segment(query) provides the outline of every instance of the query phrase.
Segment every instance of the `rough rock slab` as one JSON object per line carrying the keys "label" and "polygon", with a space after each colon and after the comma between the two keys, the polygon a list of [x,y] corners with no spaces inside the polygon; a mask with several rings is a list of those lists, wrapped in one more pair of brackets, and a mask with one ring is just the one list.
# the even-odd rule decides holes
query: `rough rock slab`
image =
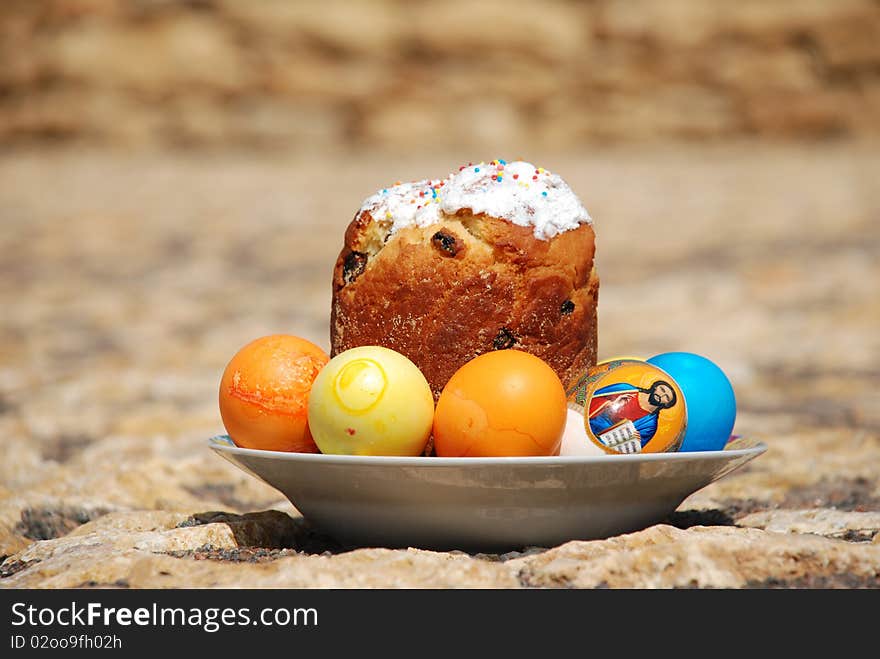
{"label": "rough rock slab", "polygon": [[812,586],[880,587],[880,546],[876,543],[852,543],[809,535],[791,536],[754,529],[696,527],[684,531],[664,524],[602,541],[573,541],[552,549],[497,556],[468,555],[460,552],[442,553],[420,550],[358,549],[334,555],[318,555],[292,551],[254,553],[232,551],[249,536],[235,537],[234,524],[211,523],[199,526],[140,532],[106,527],[87,534],[38,542],[5,563],[3,587],[80,587],[92,585],[139,587],[230,587],[359,588],[382,587],[417,588],[598,588],[663,588],[674,587],[731,588],[768,586]]}
{"label": "rough rock slab", "polygon": [[750,514],[738,520],[738,526],[759,528],[770,531],[783,533],[814,534],[830,537],[840,537],[846,539],[863,539],[880,541],[880,512],[855,512],[832,509],[810,509],[806,510],[780,510],[764,511]]}

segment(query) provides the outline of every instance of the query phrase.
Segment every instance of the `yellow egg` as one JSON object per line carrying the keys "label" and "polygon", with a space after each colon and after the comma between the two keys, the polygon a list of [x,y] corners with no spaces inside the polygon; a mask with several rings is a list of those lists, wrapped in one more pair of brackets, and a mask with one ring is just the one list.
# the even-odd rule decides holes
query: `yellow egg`
{"label": "yellow egg", "polygon": [[312,386],[308,407],[308,421],[313,438],[322,453],[355,455],[414,456],[422,454],[430,434],[433,420],[434,402],[428,382],[415,364],[398,352],[380,346],[365,346],[348,350],[335,356],[319,373]]}

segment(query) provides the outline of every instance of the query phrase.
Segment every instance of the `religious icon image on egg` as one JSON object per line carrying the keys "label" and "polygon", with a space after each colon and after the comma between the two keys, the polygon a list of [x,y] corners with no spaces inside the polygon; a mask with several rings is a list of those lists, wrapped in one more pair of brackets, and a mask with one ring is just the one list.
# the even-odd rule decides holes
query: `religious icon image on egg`
{"label": "religious icon image on egg", "polygon": [[685,400],[680,388],[673,378],[659,368],[639,360],[623,358],[601,363],[587,372],[568,392],[569,407],[582,411],[587,438],[605,452],[623,454],[678,451],[686,431],[687,417]]}

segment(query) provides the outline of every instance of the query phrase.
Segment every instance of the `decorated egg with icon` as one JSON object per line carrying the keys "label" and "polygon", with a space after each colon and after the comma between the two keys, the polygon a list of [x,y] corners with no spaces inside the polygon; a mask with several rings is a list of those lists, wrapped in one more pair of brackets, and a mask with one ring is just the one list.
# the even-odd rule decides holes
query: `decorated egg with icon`
{"label": "decorated egg with icon", "polygon": [[584,436],[593,444],[607,454],[623,454],[673,452],[680,449],[687,426],[687,412],[684,394],[674,379],[659,367],[637,359],[619,358],[601,363],[585,372],[567,392],[569,408],[580,412],[583,418]]}

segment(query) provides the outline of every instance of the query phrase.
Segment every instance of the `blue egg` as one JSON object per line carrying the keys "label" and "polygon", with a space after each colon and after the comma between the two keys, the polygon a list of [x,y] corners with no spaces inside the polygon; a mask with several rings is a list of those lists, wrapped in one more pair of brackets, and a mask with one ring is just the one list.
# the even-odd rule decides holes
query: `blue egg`
{"label": "blue egg", "polygon": [[651,357],[647,362],[659,367],[673,378],[683,392],[687,408],[687,429],[679,451],[703,451],[723,449],[730,437],[736,419],[736,401],[733,387],[724,372],[711,360],[696,354],[684,352],[670,352]]}

